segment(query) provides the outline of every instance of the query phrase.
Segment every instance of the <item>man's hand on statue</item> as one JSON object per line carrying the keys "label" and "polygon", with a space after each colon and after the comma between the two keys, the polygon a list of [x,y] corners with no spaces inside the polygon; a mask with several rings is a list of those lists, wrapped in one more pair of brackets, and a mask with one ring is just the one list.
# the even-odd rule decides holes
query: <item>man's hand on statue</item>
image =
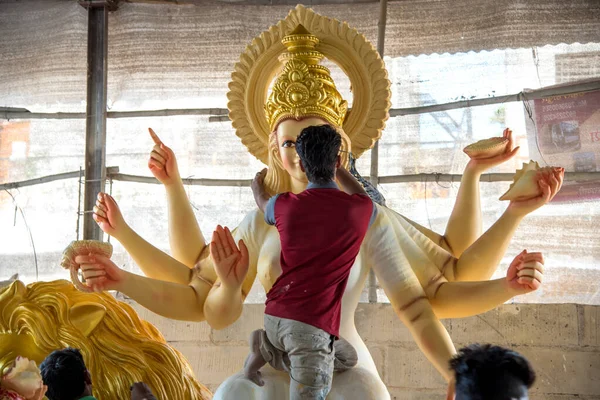
{"label": "man's hand on statue", "polygon": [[260,193],[265,190],[264,189],[264,182],[267,172],[267,168],[264,168],[264,169],[257,173],[254,178],[251,184],[251,188],[254,194]]}
{"label": "man's hand on statue", "polygon": [[520,147],[513,148],[514,144],[512,132],[508,127],[503,132],[503,137],[508,138],[508,143],[504,153],[497,155],[493,157],[480,159],[471,159],[467,165],[466,170],[479,174],[483,173],[485,171],[503,163],[509,160],[516,155]]}
{"label": "man's hand on statue", "polygon": [[93,218],[103,231],[104,232],[118,239],[120,234],[125,230],[129,228],[128,227],[116,202],[113,197],[105,193],[102,192],[98,194],[96,205],[93,209]]}
{"label": "man's hand on statue", "polygon": [[227,227],[224,228],[219,225],[213,233],[212,240],[210,244],[210,252],[214,263],[215,271],[223,286],[236,290],[240,288],[246,276],[249,266],[249,253],[242,239],[239,242],[239,250],[231,233]]}
{"label": "man's hand on statue", "polygon": [[170,148],[165,145],[151,128],[148,129],[154,143],[154,146],[150,154],[150,157],[148,161],[148,166],[155,178],[165,185],[170,185],[180,180],[180,178],[176,158],[174,153]]}
{"label": "man's hand on statue", "polygon": [[543,275],[543,269],[544,259],[542,253],[539,252],[529,253],[525,250],[511,262],[507,272],[506,279],[509,288],[517,294],[525,294],[536,290],[541,286]]}
{"label": "man's hand on statue", "polygon": [[507,212],[519,217],[523,217],[550,202],[558,192],[562,185],[564,177],[564,168],[554,168],[550,169],[543,169],[538,172],[538,184],[542,193],[538,196],[532,199],[517,201],[511,201],[508,207]]}
{"label": "man's hand on statue", "polygon": [[75,262],[79,265],[85,280],[85,284],[96,292],[118,289],[118,285],[122,283],[126,276],[126,272],[122,270],[113,262],[109,258],[96,254],[91,253],[88,255],[80,255],[75,258]]}

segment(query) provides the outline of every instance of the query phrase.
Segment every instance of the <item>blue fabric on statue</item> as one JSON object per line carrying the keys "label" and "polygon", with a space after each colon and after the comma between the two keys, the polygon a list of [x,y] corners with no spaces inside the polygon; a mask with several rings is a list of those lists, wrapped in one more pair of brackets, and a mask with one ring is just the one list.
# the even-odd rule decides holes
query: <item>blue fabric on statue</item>
{"label": "blue fabric on statue", "polygon": [[363,178],[358,172],[356,168],[356,160],[351,152],[349,152],[349,171],[361,184],[371,199],[376,203],[382,206],[386,207],[384,196],[380,193],[376,187],[372,185],[369,181]]}

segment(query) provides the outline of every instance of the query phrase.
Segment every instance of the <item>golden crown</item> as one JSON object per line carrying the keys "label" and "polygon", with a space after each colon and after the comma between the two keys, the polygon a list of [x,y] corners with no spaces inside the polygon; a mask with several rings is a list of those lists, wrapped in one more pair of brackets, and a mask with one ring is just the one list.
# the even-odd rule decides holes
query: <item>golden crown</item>
{"label": "golden crown", "polygon": [[287,119],[298,119],[309,116],[320,117],[334,126],[341,127],[347,114],[348,105],[336,88],[329,69],[318,64],[325,56],[315,49],[320,40],[306,30],[301,24],[295,30],[281,40],[288,50],[279,56],[279,61],[286,62],[283,70],[273,85],[272,91],[265,105],[265,111],[271,131],[274,131],[280,122]]}

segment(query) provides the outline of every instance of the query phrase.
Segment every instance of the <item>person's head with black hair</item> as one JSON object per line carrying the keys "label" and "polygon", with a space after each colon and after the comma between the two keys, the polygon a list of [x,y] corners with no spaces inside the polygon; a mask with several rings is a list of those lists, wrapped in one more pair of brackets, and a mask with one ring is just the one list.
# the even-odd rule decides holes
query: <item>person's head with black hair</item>
{"label": "person's head with black hair", "polygon": [[78,349],[70,348],[66,348],[61,350],[57,350],[48,355],[40,365],[41,374],[44,383],[48,388],[46,395],[49,400],[77,400],[87,396],[91,396],[92,388],[91,377],[86,367],[81,353]]}
{"label": "person's head with black hair", "polygon": [[331,125],[321,125],[317,126],[311,126],[304,128],[296,140],[296,151],[300,159],[302,169],[305,173],[309,182],[317,184],[325,184],[331,182],[335,177],[336,168],[340,165],[340,161],[339,154],[341,146],[341,136]]}
{"label": "person's head with black hair", "polygon": [[455,391],[455,400],[528,400],[528,390],[533,384],[536,378],[534,370],[526,358],[516,352],[498,346],[474,344],[459,350],[458,354],[450,361],[450,367],[455,373],[456,386]]}

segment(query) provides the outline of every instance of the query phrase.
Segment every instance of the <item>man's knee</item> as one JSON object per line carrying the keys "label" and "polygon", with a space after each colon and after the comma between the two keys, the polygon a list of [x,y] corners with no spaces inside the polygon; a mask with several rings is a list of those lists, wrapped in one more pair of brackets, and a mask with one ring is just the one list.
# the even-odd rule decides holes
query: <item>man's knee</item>
{"label": "man's knee", "polygon": [[292,368],[290,375],[291,380],[290,383],[290,400],[325,400],[331,388],[332,377],[332,373],[318,368],[296,367],[298,368]]}
{"label": "man's knee", "polygon": [[290,377],[293,381],[302,386],[316,389],[327,388],[331,386],[332,376],[332,371],[311,367],[293,367],[290,372]]}

